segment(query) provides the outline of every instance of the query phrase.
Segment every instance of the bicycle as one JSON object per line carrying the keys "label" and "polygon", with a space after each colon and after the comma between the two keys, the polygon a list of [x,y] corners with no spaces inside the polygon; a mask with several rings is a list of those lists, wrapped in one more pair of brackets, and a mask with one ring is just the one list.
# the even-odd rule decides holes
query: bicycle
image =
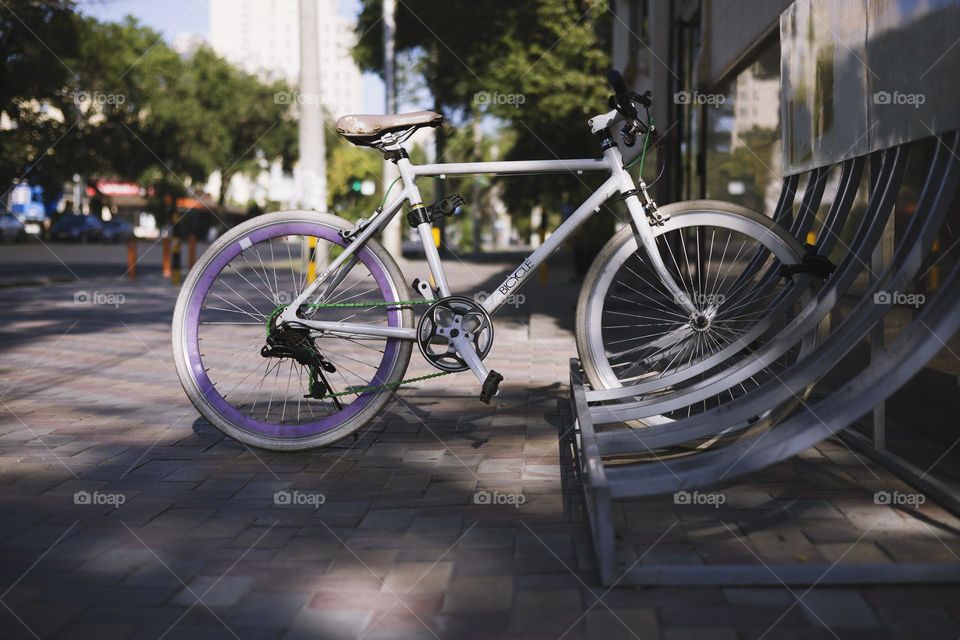
{"label": "bicycle", "polygon": [[[809,276],[782,278],[783,266],[800,266],[805,252],[796,240],[766,216],[731,204],[706,199],[657,206],[642,179],[636,184],[628,171],[643,160],[658,134],[650,114],[651,95],[629,91],[618,71],[609,71],[611,110],[589,119],[590,130],[600,144],[600,158],[412,165],[403,144],[419,128],[441,126],[444,117],[428,111],[386,116],[350,115],[337,121],[338,132],[353,143],[378,150],[399,169],[400,194],[388,201],[393,184],[374,213],[355,225],[328,213],[295,210],[263,215],[239,225],[218,239],[202,256],[183,284],[173,319],[173,349],[181,384],[200,413],[223,432],[249,445],[276,450],[297,450],[327,445],[355,432],[376,417],[400,385],[449,373],[472,371],[481,386],[480,399],[487,402],[498,393],[502,375],[483,364],[494,343],[493,315],[584,222],[617,194],[626,205],[629,222],[617,231],[597,257],[587,275],[577,304],[577,348],[590,384],[626,398],[643,397],[653,403],[689,396],[695,400],[646,419],[643,424],[659,423],[706,410],[749,391],[735,363],[775,336],[817,288]],[[546,173],[608,172],[608,178],[484,300],[453,294],[433,239],[432,222],[450,214],[463,202],[455,195],[427,206],[415,182],[420,177]],[[395,260],[374,237],[406,204],[407,220],[419,235],[431,279],[413,281],[416,299]],[[801,344],[789,348],[749,379],[758,385],[804,355],[819,339],[815,331]],[[415,344],[437,373],[407,380],[403,378]],[[729,374],[732,383],[719,393],[697,394],[698,382]],[[642,137],[642,150],[627,164],[615,136],[629,149]],[[414,306],[426,307],[414,324]],[[773,408],[762,417],[777,419]]]}

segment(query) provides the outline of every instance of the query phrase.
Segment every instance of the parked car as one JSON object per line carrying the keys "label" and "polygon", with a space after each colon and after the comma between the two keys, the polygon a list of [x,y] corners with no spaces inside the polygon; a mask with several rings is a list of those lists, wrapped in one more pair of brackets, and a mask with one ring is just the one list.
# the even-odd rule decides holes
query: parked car
{"label": "parked car", "polygon": [[45,213],[41,210],[33,209],[27,212],[14,211],[13,213],[23,225],[27,236],[38,237],[42,235],[44,226],[46,219]]}
{"label": "parked car", "polygon": [[103,224],[102,229],[102,238],[104,242],[124,242],[130,239],[134,234],[134,229],[132,224],[125,220],[119,218],[115,218]]}
{"label": "parked car", "polygon": [[60,218],[53,226],[51,230],[51,238],[55,240],[88,242],[100,240],[103,236],[103,223],[93,215],[81,215],[67,214]]}
{"label": "parked car", "polygon": [[5,211],[0,212],[0,240],[5,241],[23,241],[26,237],[26,232],[23,223],[12,213]]}

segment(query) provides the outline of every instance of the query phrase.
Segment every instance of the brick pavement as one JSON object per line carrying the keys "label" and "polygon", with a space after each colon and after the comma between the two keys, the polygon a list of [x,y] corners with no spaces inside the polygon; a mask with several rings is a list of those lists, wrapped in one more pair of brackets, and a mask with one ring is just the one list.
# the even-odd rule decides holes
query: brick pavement
{"label": "brick pavement", "polygon": [[[477,388],[468,373],[405,388],[390,410],[357,437],[324,450],[283,455],[249,449],[224,437],[198,417],[178,386],[171,361],[168,324],[175,292],[166,284],[145,280],[135,286],[101,280],[81,287],[126,295],[118,309],[73,304],[75,284],[0,291],[5,316],[0,345],[0,638],[498,638],[893,638],[960,637],[960,590],[948,587],[813,589],[799,603],[786,589],[601,589],[597,581],[577,487],[565,484],[558,443],[568,358],[575,352],[571,331],[575,289],[561,263],[553,264],[546,284],[532,283],[525,303],[499,320],[491,365],[506,375],[503,395],[489,408],[475,399]],[[632,503],[617,513],[624,542],[643,563],[753,561],[752,552],[772,560],[845,562],[956,559],[959,525],[930,502],[920,509],[923,518],[872,503],[872,491],[907,489],[882,470],[830,442],[728,488],[736,537],[718,525],[716,511],[658,501]],[[499,262],[451,263],[451,281],[482,288],[509,265]],[[273,497],[278,490],[323,494],[322,506],[276,506]],[[477,491],[524,498],[523,505],[474,504]],[[78,491],[106,499],[122,495],[123,504],[74,504]],[[415,361],[410,376],[429,372]]]}

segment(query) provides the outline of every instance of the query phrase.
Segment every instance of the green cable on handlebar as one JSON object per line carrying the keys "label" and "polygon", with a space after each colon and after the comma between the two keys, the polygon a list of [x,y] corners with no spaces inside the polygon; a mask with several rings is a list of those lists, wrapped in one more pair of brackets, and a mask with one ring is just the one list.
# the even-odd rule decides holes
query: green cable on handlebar
{"label": "green cable on handlebar", "polygon": [[645,157],[649,145],[649,141],[653,131],[654,123],[653,119],[649,118],[649,129],[648,133],[644,135],[644,144],[641,153],[630,163],[626,167],[626,169],[630,169],[639,162],[639,172],[641,180],[642,178],[642,174]]}

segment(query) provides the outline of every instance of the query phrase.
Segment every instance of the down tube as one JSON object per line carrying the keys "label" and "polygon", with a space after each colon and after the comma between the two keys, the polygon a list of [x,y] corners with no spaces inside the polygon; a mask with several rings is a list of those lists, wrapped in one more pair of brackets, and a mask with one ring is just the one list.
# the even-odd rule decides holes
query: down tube
{"label": "down tube", "polygon": [[482,306],[491,315],[501,308],[508,298],[519,290],[540,264],[548,259],[590,216],[594,214],[605,201],[619,190],[619,176],[611,176],[565,221],[516,269],[483,301]]}

